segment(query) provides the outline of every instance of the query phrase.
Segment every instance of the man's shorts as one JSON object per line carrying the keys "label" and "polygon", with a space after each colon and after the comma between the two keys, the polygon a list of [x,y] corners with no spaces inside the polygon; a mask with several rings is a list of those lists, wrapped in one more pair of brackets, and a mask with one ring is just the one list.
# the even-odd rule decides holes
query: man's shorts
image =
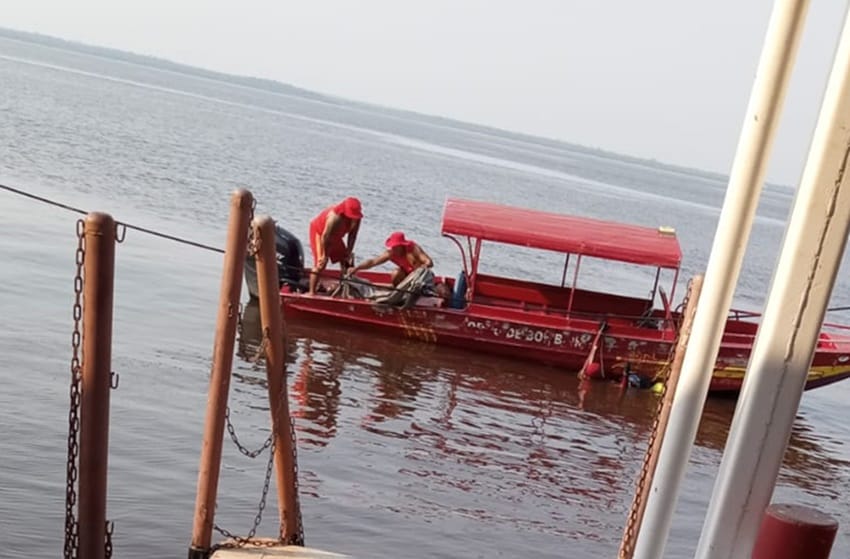
{"label": "man's shorts", "polygon": [[[347,250],[342,238],[331,238],[329,241],[329,247],[327,247],[326,254],[330,262],[334,263],[338,263],[344,260],[347,254]],[[313,264],[314,268],[318,266],[318,248],[321,241],[321,233],[317,232],[311,232],[311,240],[310,245],[313,256]]]}

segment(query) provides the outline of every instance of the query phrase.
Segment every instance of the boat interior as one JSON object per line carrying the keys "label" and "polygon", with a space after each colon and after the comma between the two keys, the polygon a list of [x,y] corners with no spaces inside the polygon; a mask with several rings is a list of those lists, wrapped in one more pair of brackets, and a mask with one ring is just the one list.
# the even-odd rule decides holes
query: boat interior
{"label": "boat interior", "polygon": [[564,287],[503,277],[480,274],[476,278],[471,302],[486,305],[511,307],[529,311],[563,314],[570,312],[576,314],[605,314],[633,319],[644,316],[652,307],[652,300],[577,289],[573,290],[569,287]]}

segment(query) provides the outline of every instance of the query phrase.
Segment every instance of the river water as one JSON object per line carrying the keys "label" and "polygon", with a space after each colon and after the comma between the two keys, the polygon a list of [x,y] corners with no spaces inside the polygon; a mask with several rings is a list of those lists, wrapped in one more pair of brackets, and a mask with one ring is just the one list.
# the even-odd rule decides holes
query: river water
{"label": "river water", "polygon": [[[723,180],[696,172],[671,170],[597,152],[375,108],[270,92],[0,37],[0,182],[81,208],[111,212],[116,219],[222,247],[230,193],[244,185],[256,195],[258,207],[304,239],[310,217],[326,205],[350,194],[361,198],[366,216],[358,244],[359,258],[378,251],[389,230],[402,229],[428,249],[439,272],[454,276],[462,265],[454,245],[439,236],[439,221],[445,196],[467,197],[677,229],[684,249],[685,277],[704,269],[725,187]],[[585,392],[569,372],[336,329],[289,325],[287,346],[291,406],[297,428],[303,520],[308,545],[363,557],[519,557],[532,550],[538,558],[615,556],[656,404],[654,394],[596,384]],[[108,517],[114,521],[116,557],[183,557],[189,545],[222,255],[131,231],[117,250],[113,366],[121,381],[112,396]],[[49,557],[62,552],[68,395],[76,214],[0,191],[0,372],[3,388],[0,392],[0,556]],[[847,439],[846,405],[850,382],[805,395],[774,499],[813,505],[836,516],[842,524],[835,554],[850,553]],[[673,524],[668,556],[687,557],[695,547],[735,402],[709,400]],[[758,310],[766,292],[793,193],[771,186],[764,192],[736,299],[737,305]],[[248,460],[226,441],[216,520],[232,532],[248,533],[262,487],[266,459]],[[237,431],[248,446],[260,445],[268,433],[268,407],[263,370],[238,357],[230,400]],[[487,248],[484,268],[513,276],[560,281],[558,255]],[[642,271],[589,265],[584,285],[626,293],[645,293],[653,279]],[[249,341],[258,335],[256,306],[245,309],[244,334]],[[271,501],[259,533],[275,535],[275,506]],[[843,273],[832,304],[846,304],[850,295]]]}

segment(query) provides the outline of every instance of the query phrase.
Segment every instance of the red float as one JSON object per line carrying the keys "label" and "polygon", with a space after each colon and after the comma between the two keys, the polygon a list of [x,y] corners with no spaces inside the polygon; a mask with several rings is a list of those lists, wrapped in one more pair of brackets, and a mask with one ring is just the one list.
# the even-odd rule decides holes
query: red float
{"label": "red float", "polygon": [[767,507],[752,555],[752,559],[828,559],[838,527],[837,521],[827,514],[806,506],[785,504],[774,504]]}

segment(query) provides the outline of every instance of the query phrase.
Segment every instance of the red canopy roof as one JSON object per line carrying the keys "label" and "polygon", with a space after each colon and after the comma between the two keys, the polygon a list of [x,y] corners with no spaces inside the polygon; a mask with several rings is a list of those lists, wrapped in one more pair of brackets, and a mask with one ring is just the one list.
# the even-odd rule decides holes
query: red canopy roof
{"label": "red canopy roof", "polygon": [[681,261],[681,250],[674,232],[663,232],[658,229],[507,206],[483,202],[449,198],[443,212],[442,233],[466,236],[483,240],[566,253],[578,254],[618,261],[669,268],[677,268]]}

